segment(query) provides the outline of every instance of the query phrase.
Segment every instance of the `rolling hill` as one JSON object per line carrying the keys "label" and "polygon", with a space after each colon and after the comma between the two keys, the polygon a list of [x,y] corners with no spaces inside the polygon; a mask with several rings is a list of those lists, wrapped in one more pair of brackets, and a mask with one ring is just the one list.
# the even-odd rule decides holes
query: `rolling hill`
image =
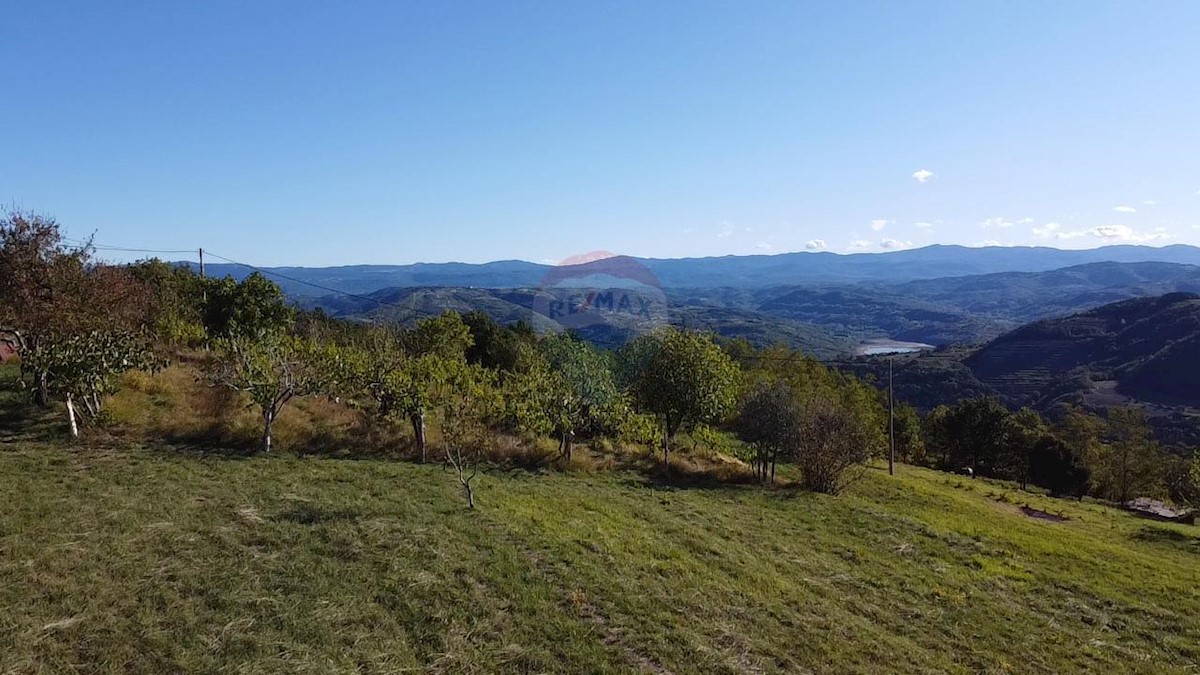
{"label": "rolling hill", "polygon": [[1122,301],[1071,316],[1040,321],[1011,332],[995,340],[970,356],[965,362],[980,381],[1010,398],[1042,405],[1049,404],[1070,393],[1057,393],[1064,379],[1095,382],[1115,382],[1116,392],[1142,399],[1200,405],[1200,323],[1200,294],[1172,293],[1163,296]]}
{"label": "rolling hill", "polygon": [[[844,355],[860,340],[883,337],[938,345],[983,343],[1030,321],[1084,310],[1116,300],[1179,291],[1200,291],[1200,267],[1167,263],[1117,263],[1105,262],[1043,272],[1013,272],[886,284],[881,282],[837,285],[786,286],[755,289],[725,287],[654,290],[653,302],[666,304],[661,320],[675,325],[709,329],[727,337],[744,337],[759,345],[783,342],[823,358]],[[339,317],[405,322],[445,311],[484,311],[501,323],[524,321],[540,331],[560,330],[565,326],[549,307],[580,292],[583,288],[460,288],[435,286],[389,288],[358,297],[333,294],[319,298],[299,298],[303,306],[323,309]],[[610,315],[611,321],[581,327],[581,332],[600,345],[619,345],[633,333],[637,323],[619,315]]]}
{"label": "rolling hill", "polygon": [[[1165,440],[1189,445],[1200,443],[1200,335],[1200,293],[1170,293],[1161,296],[1129,299],[1075,314],[1037,321],[1009,332],[977,348],[952,347],[926,354],[895,356],[895,384],[898,397],[926,409],[970,397],[995,396],[1011,407],[1030,406],[1047,413],[1063,402],[1098,408],[1126,404],[1144,407]],[[863,358],[850,367],[881,379],[886,374],[886,360]]]}

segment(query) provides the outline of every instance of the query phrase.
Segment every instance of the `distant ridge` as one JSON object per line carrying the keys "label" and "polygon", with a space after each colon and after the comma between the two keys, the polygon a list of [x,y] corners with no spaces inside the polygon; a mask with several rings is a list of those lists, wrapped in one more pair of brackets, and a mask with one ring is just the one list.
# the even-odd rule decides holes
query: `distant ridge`
{"label": "distant ridge", "polygon": [[[895,282],[1009,272],[1039,272],[1098,262],[1136,263],[1157,262],[1200,265],[1200,248],[1186,245],[1157,247],[1123,245],[1081,250],[1064,250],[1045,247],[991,247],[977,248],[949,245],[934,245],[923,248],[881,253],[838,254],[826,252],[802,252],[781,254],[668,259],[620,256],[575,266],[579,276],[602,275],[613,266],[640,265],[648,269],[664,288],[728,287],[749,289],[814,283]],[[289,295],[311,297],[327,294],[306,284],[316,284],[347,293],[368,293],[385,288],[428,287],[529,288],[540,286],[554,266],[515,260],[482,263],[420,263],[405,265],[359,265],[328,267],[268,267],[263,269],[298,280],[276,279]],[[228,264],[208,264],[208,274],[241,278],[253,271],[247,266]]]}

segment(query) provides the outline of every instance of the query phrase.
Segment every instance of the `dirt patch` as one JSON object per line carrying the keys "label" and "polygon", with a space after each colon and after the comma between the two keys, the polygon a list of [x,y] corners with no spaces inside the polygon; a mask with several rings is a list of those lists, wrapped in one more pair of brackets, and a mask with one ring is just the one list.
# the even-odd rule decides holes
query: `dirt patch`
{"label": "dirt patch", "polygon": [[1031,518],[1047,522],[1061,523],[1069,520],[1069,518],[1025,505],[1017,505],[997,500],[992,502],[997,509],[1013,514],[1019,514]]}
{"label": "dirt patch", "polygon": [[1033,508],[1023,504],[1019,509],[1023,514],[1029,517],[1052,522],[1065,522],[1069,520],[1067,517],[1050,513],[1049,512]]}

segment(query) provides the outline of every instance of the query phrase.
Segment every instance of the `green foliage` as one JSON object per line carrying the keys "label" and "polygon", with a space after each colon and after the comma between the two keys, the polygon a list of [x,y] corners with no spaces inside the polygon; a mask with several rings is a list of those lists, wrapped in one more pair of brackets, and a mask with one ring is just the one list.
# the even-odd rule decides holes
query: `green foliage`
{"label": "green foliage", "polygon": [[916,408],[905,403],[896,403],[895,408],[895,435],[897,459],[902,462],[916,465],[929,466],[930,460],[926,453],[925,439],[922,434],[920,416]]}
{"label": "green foliage", "polygon": [[993,398],[966,400],[953,407],[940,407],[934,410],[926,420],[926,441],[941,469],[954,471],[969,466],[976,475],[1002,477],[1011,471],[1010,436],[1014,429],[1009,420],[1011,413]]}
{"label": "green foliage", "polygon": [[473,311],[462,315],[462,320],[470,329],[471,343],[466,351],[466,357],[469,362],[497,371],[506,372],[520,369],[537,341],[536,334],[522,321],[511,327],[503,327],[485,312]]}
{"label": "green foliage", "polygon": [[[50,394],[68,401],[68,415],[83,413],[83,421],[95,420],[102,410],[103,398],[117,391],[121,375],[131,370],[154,370],[163,365],[143,340],[127,333],[93,331],[80,335],[63,335],[42,344],[41,348],[27,352],[24,364],[36,372],[45,374],[45,383]],[[82,410],[75,410],[74,403],[82,403]],[[72,419],[72,429],[76,422]]]}
{"label": "green foliage", "polygon": [[469,508],[476,508],[473,482],[478,476],[484,449],[491,441],[490,424],[495,418],[502,405],[495,372],[475,364],[453,362],[454,366],[449,370],[438,411],[438,415],[444,439],[444,454],[446,462],[453,468],[465,495]]}
{"label": "green foliage", "polygon": [[210,358],[208,376],[212,384],[245,393],[263,418],[262,447],[265,452],[272,450],[272,427],[282,409],[295,397],[319,393],[327,390],[329,383],[329,370],[321,366],[327,361],[328,355],[322,347],[290,336],[266,333],[254,339],[241,337],[222,340],[217,343],[214,358]]}
{"label": "green foliage", "polygon": [[669,450],[669,442],[682,424],[704,423],[722,420],[732,412],[736,399],[740,373],[732,360],[706,335],[670,328],[635,340],[625,352],[625,360],[633,373],[632,390],[639,409],[660,417],[664,432],[664,457]]}
{"label": "green foliage", "polygon": [[1068,496],[1081,498],[1086,494],[1091,476],[1083,456],[1072,449],[1070,445],[1055,435],[1045,435],[1037,440],[1029,460],[1029,482],[1045,488],[1054,496]]}
{"label": "green foliage", "polygon": [[765,481],[768,477],[774,482],[776,463],[780,457],[795,457],[804,442],[805,411],[796,394],[790,386],[781,382],[759,384],[743,401],[736,423],[736,429],[740,438],[751,445],[756,451],[753,461],[755,472],[760,481]]}
{"label": "green foliage", "polygon": [[407,352],[414,355],[432,355],[443,359],[464,360],[468,351],[475,342],[470,329],[459,313],[447,311],[441,315],[421,320],[415,328],[405,334],[404,343]]}
{"label": "green foliage", "polygon": [[1136,497],[1166,497],[1165,477],[1167,467],[1162,449],[1151,437],[1151,432],[1144,414],[1140,409],[1126,407],[1110,408],[1106,422],[1106,442],[1095,447],[1089,458],[1094,495],[1123,503]]}
{"label": "green foliage", "polygon": [[286,331],[294,321],[294,311],[288,305],[280,287],[256,271],[238,283],[229,277],[203,280],[203,292],[206,296],[202,311],[202,320],[210,337],[230,339],[245,339],[260,338]]}

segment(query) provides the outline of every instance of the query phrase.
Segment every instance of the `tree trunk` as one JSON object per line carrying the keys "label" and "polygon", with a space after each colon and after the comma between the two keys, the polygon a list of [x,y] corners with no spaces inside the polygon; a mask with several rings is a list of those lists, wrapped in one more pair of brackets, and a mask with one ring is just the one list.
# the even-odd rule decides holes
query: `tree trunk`
{"label": "tree trunk", "polygon": [[469,508],[474,510],[475,506],[472,487],[469,482],[463,482],[464,486]]}
{"label": "tree trunk", "polygon": [[34,401],[39,407],[46,408],[50,406],[50,399],[48,381],[48,373],[44,371],[38,374]]}
{"label": "tree trunk", "polygon": [[274,419],[274,414],[270,411],[264,411],[264,428],[262,440],[262,446],[265,453],[270,453],[272,448],[272,426]]}
{"label": "tree trunk", "polygon": [[669,421],[665,420],[664,421],[663,452],[663,468],[669,471],[670,466],[669,464],[670,442],[670,428]]}
{"label": "tree trunk", "polygon": [[413,427],[414,437],[421,463],[425,463],[427,459],[426,450],[425,416],[423,411],[412,414],[411,421]]}
{"label": "tree trunk", "polygon": [[72,395],[68,393],[66,396],[66,405],[69,421],[71,434],[73,438],[78,438],[79,433],[74,405]]}

